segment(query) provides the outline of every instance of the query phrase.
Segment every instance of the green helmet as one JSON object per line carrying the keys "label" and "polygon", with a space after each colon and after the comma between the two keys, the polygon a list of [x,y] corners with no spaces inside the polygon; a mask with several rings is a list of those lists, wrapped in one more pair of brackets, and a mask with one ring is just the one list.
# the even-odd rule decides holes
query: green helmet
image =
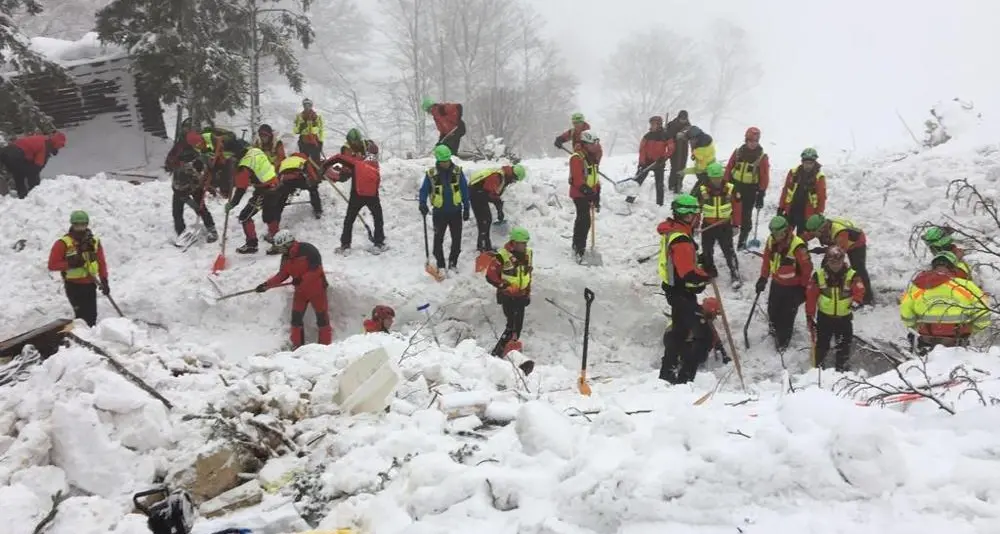
{"label": "green helmet", "polygon": [[805,224],[805,229],[810,232],[814,232],[818,230],[826,221],[825,217],[821,214],[815,214],[808,218]]}
{"label": "green helmet", "polygon": [[445,145],[436,145],[433,151],[436,161],[440,162],[445,161],[451,161],[452,153],[449,147]]}
{"label": "green helmet", "polygon": [[687,194],[683,194],[676,197],[671,204],[672,213],[679,215],[697,214],[702,210],[699,202],[694,196]]}
{"label": "green helmet", "polygon": [[810,147],[803,150],[800,156],[802,160],[809,160],[814,161],[818,160],[818,154],[815,149]]}
{"label": "green helmet", "polygon": [[351,128],[347,133],[346,138],[348,142],[354,143],[358,143],[362,141],[362,136],[360,131],[356,128]]}
{"label": "green helmet", "polygon": [[511,229],[509,240],[515,242],[527,243],[530,239],[529,232],[525,228],[521,227],[515,227]]}
{"label": "green helmet", "polygon": [[513,167],[513,171],[516,177],[517,177],[517,181],[523,181],[526,177],[526,169],[520,164],[515,164]]}
{"label": "green helmet", "polygon": [[724,168],[720,162],[716,161],[712,161],[706,168],[706,173],[709,178],[722,178],[724,175]]}
{"label": "green helmet", "polygon": [[80,210],[76,210],[71,213],[70,218],[70,224],[89,224],[89,216],[86,211]]}
{"label": "green helmet", "polygon": [[933,247],[945,247],[951,245],[953,241],[951,234],[939,227],[934,226],[927,229],[921,238],[930,246]]}
{"label": "green helmet", "polygon": [[578,112],[571,114],[571,122],[575,124],[576,123],[580,123],[585,122],[585,119],[583,114]]}
{"label": "green helmet", "polygon": [[776,233],[784,230],[788,228],[789,226],[787,219],[781,216],[776,216],[771,219],[768,226],[771,233]]}
{"label": "green helmet", "polygon": [[949,266],[953,267],[957,265],[959,261],[957,257],[953,252],[938,252],[933,258],[931,264],[933,266],[940,265],[941,263],[945,263]]}
{"label": "green helmet", "polygon": [[435,103],[432,99],[425,97],[424,97],[421,104],[423,111],[428,112]]}

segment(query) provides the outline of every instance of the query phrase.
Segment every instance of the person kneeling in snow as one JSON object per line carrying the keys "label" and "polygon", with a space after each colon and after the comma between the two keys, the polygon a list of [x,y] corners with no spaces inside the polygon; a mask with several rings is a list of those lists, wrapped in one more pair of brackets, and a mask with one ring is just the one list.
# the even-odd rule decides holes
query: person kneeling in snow
{"label": "person kneeling in snow", "polygon": [[370,318],[363,321],[363,325],[365,333],[377,333],[375,332],[389,333],[393,323],[395,314],[393,308],[385,305],[376,305],[373,310]]}
{"label": "person kneeling in snow", "polygon": [[[509,242],[497,252],[486,273],[486,280],[497,289],[496,297],[497,303],[501,305],[506,319],[506,326],[491,354],[497,357],[503,357],[514,351],[519,351],[523,348],[520,337],[523,326],[525,310],[530,303],[531,279],[533,268],[533,251],[526,246],[530,238],[528,231],[520,226],[511,229]],[[521,363],[520,367],[525,374],[530,374],[534,366],[532,361],[528,360]]]}
{"label": "person kneeling in snow", "polygon": [[717,357],[722,359],[724,364],[730,361],[714,325],[714,320],[720,313],[720,302],[713,297],[707,297],[696,311],[697,321],[695,326],[692,330],[693,338],[690,342],[691,350],[682,351],[677,345],[678,341],[672,332],[672,322],[668,327],[663,335],[664,353],[661,364],[659,378],[674,384],[679,384],[693,381],[699,367],[707,361],[709,352],[714,350]]}
{"label": "person kneeling in snow", "polygon": [[282,284],[290,276],[295,288],[292,305],[290,338],[293,349],[302,346],[304,342],[303,321],[306,307],[311,304],[316,315],[318,330],[318,344],[331,345],[333,331],[330,322],[327,293],[326,289],[328,285],[323,268],[321,255],[314,245],[304,242],[297,242],[289,230],[281,230],[274,235],[274,245],[282,250],[282,259],[279,272],[255,288],[259,294]]}

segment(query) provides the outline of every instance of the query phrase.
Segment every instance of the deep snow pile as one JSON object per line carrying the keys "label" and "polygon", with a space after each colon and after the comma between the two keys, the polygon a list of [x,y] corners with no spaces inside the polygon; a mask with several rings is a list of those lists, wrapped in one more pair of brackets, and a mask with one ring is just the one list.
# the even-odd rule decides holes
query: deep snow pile
{"label": "deep snow pile", "polygon": [[[297,393],[310,392],[309,417],[298,420],[291,431],[305,442],[316,432],[324,433],[298,470],[318,475],[308,482],[323,527],[354,526],[364,532],[450,532],[473,529],[502,532],[642,532],[686,525],[686,532],[776,532],[809,529],[819,532],[910,531],[948,525],[958,532],[987,532],[1000,498],[987,482],[995,478],[996,414],[964,395],[958,417],[949,418],[920,403],[906,415],[861,406],[813,388],[792,396],[780,396],[778,357],[771,351],[763,318],[751,323],[751,349],[743,358],[754,402],[728,407],[746,395],[725,392],[697,409],[692,401],[716,384],[713,372],[702,373],[693,385],[668,388],[655,378],[665,303],[657,293],[656,262],[637,264],[635,258],[656,252],[655,226],[667,213],[651,203],[649,182],[628,217],[622,196],[606,186],[596,233],[604,267],[578,266],[569,257],[572,205],[566,197],[565,160],[526,160],[530,180],[507,191],[507,218],[531,230],[536,262],[535,284],[524,336],[526,354],[540,363],[526,384],[515,378],[510,364],[487,357],[503,321],[489,286],[472,271],[474,224],[466,224],[461,273],[438,285],[423,272],[422,225],[413,198],[427,160],[383,163],[383,199],[390,250],[377,257],[365,253],[362,225],[355,225],[354,253],[336,257],[344,202],[325,186],[322,191],[328,214],[316,222],[307,207],[289,206],[283,223],[324,252],[337,344],[272,355],[286,338],[290,291],[277,290],[209,305],[200,296],[212,287],[206,279],[218,247],[199,244],[184,254],[172,246],[169,184],[142,185],[67,177],[45,181],[27,200],[0,199],[0,236],[25,240],[23,251],[0,246],[0,262],[11,275],[3,287],[0,338],[70,313],[58,279],[44,269],[49,247],[65,230],[69,211],[86,208],[108,254],[114,295],[128,317],[167,325],[167,330],[111,319],[85,335],[110,349],[179,406],[171,413],[110,374],[92,355],[79,349],[63,351],[17,387],[0,388],[0,432],[17,439],[0,443],[0,492],[20,504],[0,520],[31,526],[47,507],[47,496],[68,484],[97,496],[71,498],[51,532],[143,532],[123,493],[146,487],[155,473],[166,474],[206,446],[207,423],[180,418],[262,395],[267,406],[298,406]],[[953,142],[893,163],[882,159],[827,169],[830,215],[849,217],[866,229],[870,240],[869,263],[881,306],[856,318],[856,330],[863,335],[901,338],[894,297],[921,262],[907,254],[910,225],[938,218],[951,208],[943,198],[949,178],[968,177],[993,194],[1000,164],[997,146]],[[425,320],[415,306],[429,302],[441,348],[424,335],[399,363],[405,379],[392,413],[380,418],[332,416],[332,374],[369,348],[385,345],[395,363],[408,346],[405,337],[359,336],[361,318],[378,302],[396,307],[398,328],[409,333]],[[518,422],[497,432],[469,438],[475,419],[448,420],[434,408],[438,393],[476,391],[492,400],[496,413],[516,412]],[[198,525],[198,534],[240,523],[274,533],[304,529],[280,491],[252,510]],[[216,279],[225,292],[251,288],[277,269],[277,257],[235,255],[243,236],[230,220],[230,267]],[[597,292],[590,350],[595,396],[588,400],[575,394],[585,286]],[[753,283],[738,291],[720,286],[733,330],[738,332],[749,312]],[[938,375],[963,362],[996,375],[995,356],[955,352],[937,353]],[[786,360],[792,372],[807,369],[808,344],[802,323]],[[634,158],[609,158],[602,170],[616,180],[634,172]],[[763,220],[771,214],[785,171],[778,161]],[[760,260],[741,256],[743,279],[754,281]],[[562,414],[570,408],[603,411],[591,420]],[[795,379],[802,388],[815,381],[813,373]],[[912,511],[903,522],[891,510],[902,507]],[[210,202],[221,224],[221,200]],[[734,377],[723,391],[739,391]],[[102,318],[114,312],[101,300]],[[639,408],[653,414],[623,415]]]}

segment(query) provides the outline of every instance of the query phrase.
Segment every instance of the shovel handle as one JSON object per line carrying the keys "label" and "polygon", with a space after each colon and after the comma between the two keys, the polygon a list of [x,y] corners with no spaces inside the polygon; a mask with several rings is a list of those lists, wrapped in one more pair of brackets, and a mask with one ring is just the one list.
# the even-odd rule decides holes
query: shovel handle
{"label": "shovel handle", "polygon": [[584,295],[585,301],[588,306],[591,305],[595,298],[595,295],[593,291],[588,288],[584,288]]}

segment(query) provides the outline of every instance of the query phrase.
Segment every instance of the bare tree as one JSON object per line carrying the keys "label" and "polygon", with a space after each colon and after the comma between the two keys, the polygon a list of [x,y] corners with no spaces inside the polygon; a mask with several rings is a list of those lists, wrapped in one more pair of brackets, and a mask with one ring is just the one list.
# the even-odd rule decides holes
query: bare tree
{"label": "bare tree", "polygon": [[[385,88],[391,112],[396,124],[409,126],[413,146],[424,146],[427,135],[427,116],[420,107],[420,100],[428,93],[432,75],[429,71],[426,55],[430,47],[428,31],[423,12],[434,0],[395,0],[386,5],[382,13],[386,23],[382,25],[385,36],[391,41],[387,58],[397,69],[399,74],[390,79]],[[404,145],[405,132],[396,131],[400,151]]]}
{"label": "bare tree", "polygon": [[763,73],[761,65],[755,61],[746,30],[728,21],[719,20],[712,26],[711,59],[705,75],[703,111],[708,115],[710,132],[717,131],[720,121],[728,116],[731,111],[748,92],[760,83]]}

